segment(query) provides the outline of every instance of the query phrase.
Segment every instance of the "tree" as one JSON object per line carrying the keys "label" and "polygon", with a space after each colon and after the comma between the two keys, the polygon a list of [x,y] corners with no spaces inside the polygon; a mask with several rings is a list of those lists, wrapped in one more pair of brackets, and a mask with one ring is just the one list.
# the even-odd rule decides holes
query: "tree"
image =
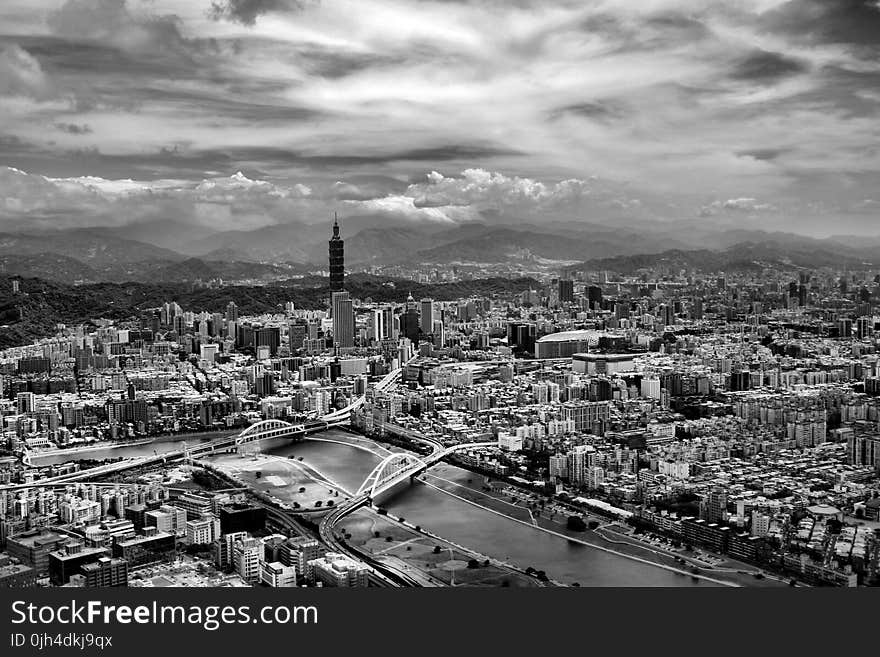
{"label": "tree", "polygon": [[479,563],[475,558],[474,560],[473,558],[468,561],[467,566],[468,569],[475,569],[479,568]]}
{"label": "tree", "polygon": [[433,554],[437,554],[441,553],[441,547],[439,546],[434,546],[433,550]]}
{"label": "tree", "polygon": [[574,515],[567,518],[567,528],[572,531],[582,532],[586,530],[587,526],[583,519],[579,516]]}

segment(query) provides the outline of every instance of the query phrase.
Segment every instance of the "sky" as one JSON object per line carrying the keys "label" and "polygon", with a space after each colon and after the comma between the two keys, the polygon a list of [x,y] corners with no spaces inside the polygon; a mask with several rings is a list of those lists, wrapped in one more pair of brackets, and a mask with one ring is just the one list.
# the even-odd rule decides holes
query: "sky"
{"label": "sky", "polygon": [[58,228],[173,220],[225,231],[293,221],[323,222],[336,210],[341,216],[378,215],[403,221],[453,224],[466,221],[619,223],[684,221],[812,234],[880,234],[880,2],[874,0],[76,0],[3,0],[0,4],[0,230]]}

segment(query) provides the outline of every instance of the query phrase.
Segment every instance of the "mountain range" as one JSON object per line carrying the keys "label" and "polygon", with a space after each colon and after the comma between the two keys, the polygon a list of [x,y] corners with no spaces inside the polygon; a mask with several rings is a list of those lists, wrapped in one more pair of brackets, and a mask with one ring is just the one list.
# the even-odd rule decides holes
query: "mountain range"
{"label": "mountain range", "polygon": [[[846,236],[819,239],[790,233],[720,228],[697,222],[636,223],[616,226],[570,222],[549,222],[542,226],[521,222],[506,224],[488,221],[456,224],[383,222],[377,216],[347,217],[342,230],[346,243],[346,266],[352,269],[370,265],[487,264],[541,265],[548,270],[591,268],[630,271],[641,268],[674,267],[707,271],[767,266],[800,267],[839,266],[855,267],[880,262],[880,239]],[[34,232],[0,233],[0,273],[65,282],[137,281],[188,282],[221,279],[255,283],[281,280],[326,269],[328,226],[293,222],[250,230],[222,231],[170,221],[154,224]]]}

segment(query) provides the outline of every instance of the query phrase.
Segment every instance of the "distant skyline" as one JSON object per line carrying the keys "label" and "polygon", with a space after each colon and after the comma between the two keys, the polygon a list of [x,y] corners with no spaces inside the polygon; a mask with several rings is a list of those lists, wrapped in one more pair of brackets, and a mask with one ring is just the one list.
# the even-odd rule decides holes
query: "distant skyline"
{"label": "distant skyline", "polygon": [[489,218],[505,222],[580,221],[605,224],[680,220],[734,228],[785,230],[812,235],[880,234],[880,8],[878,0],[585,0],[4,0],[0,5],[0,231],[172,220],[220,229],[246,229],[290,221],[330,222],[333,209],[343,218],[367,214],[401,221],[451,223]]}

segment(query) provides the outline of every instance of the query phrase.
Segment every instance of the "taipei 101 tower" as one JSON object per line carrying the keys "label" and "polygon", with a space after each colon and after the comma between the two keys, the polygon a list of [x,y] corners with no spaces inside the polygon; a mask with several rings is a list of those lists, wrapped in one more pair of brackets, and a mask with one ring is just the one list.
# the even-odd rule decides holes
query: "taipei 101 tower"
{"label": "taipei 101 tower", "polygon": [[329,243],[329,263],[330,289],[331,293],[344,290],[344,241],[340,236],[340,231],[336,214],[334,213],[333,233]]}

